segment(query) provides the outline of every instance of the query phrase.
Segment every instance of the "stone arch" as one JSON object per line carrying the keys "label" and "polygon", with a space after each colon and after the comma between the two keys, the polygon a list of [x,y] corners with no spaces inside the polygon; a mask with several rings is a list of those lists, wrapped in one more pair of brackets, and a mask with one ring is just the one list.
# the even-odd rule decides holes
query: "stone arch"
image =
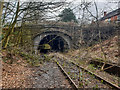
{"label": "stone arch", "polygon": [[[59,44],[58,43],[59,38],[61,41],[62,39],[61,43],[60,43],[62,49],[63,48],[67,48],[68,49],[72,48],[72,40],[71,36],[70,36],[65,33],[58,31],[48,31],[41,33],[37,35],[33,38],[34,44],[34,48],[37,52],[41,43],[41,41],[45,43],[46,43],[45,37],[46,38],[50,40],[50,39],[49,39],[51,35],[52,38],[51,39],[56,37],[54,36],[58,36],[57,37],[54,41],[54,42],[53,42],[55,46]],[[64,47],[62,46],[61,44],[62,42],[64,45]],[[54,46],[53,46],[50,44],[53,48]],[[56,42],[57,44],[55,44]],[[56,40],[57,41],[55,41],[55,40]],[[42,42],[42,44],[43,44],[43,43]],[[65,46],[66,46],[67,47],[65,47]],[[57,49],[57,48],[56,47],[56,49]],[[54,48],[54,50],[55,50],[55,49]]]}

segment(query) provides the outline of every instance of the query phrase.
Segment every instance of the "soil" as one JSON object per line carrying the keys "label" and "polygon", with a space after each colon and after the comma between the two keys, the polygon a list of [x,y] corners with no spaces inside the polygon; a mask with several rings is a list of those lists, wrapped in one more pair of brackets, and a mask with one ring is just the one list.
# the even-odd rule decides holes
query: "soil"
{"label": "soil", "polygon": [[[22,57],[18,56],[12,56],[14,61],[12,64],[10,64],[7,62],[3,62],[5,60],[0,60],[2,61],[2,87],[3,89],[22,88],[71,88],[71,85],[70,84],[63,74],[59,69],[56,64],[56,63],[50,61],[48,62],[45,61],[42,65],[41,63],[40,66],[30,66]],[[7,54],[9,53],[5,52],[2,52],[2,55],[3,59],[4,59],[8,56]],[[6,60],[9,61],[11,60]]]}

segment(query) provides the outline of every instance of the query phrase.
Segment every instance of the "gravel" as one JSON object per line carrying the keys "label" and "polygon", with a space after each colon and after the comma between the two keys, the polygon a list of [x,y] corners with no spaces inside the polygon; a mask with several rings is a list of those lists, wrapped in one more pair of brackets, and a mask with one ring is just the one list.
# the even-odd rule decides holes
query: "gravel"
{"label": "gravel", "polygon": [[42,67],[35,69],[37,68],[34,68],[35,72],[35,74],[34,72],[35,77],[31,76],[30,78],[31,78],[33,82],[35,82],[33,85],[34,88],[71,88],[71,86],[68,81],[63,74],[59,69],[57,65],[55,64],[57,63],[51,62],[45,62],[43,66]]}

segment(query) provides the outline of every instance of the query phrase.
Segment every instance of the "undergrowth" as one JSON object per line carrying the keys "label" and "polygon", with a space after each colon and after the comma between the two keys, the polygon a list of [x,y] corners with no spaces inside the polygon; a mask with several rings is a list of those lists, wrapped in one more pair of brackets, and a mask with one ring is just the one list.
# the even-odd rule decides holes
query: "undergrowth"
{"label": "undergrowth", "polygon": [[[51,57],[47,56],[46,54],[42,55],[38,54],[40,55],[33,54],[35,53],[25,52],[27,51],[20,49],[22,48],[11,48],[7,49],[1,51],[6,53],[6,55],[2,57],[3,62],[10,64],[17,63],[15,62],[21,58],[18,57],[20,57],[28,63],[29,65],[34,66],[40,66],[40,64],[42,64],[46,61],[50,61]],[[17,60],[15,58],[16,56]]]}

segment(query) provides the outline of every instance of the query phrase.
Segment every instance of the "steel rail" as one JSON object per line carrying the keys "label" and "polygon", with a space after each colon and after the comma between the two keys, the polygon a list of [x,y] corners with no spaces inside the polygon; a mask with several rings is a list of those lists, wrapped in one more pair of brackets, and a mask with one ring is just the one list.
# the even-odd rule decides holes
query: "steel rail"
{"label": "steel rail", "polygon": [[87,72],[88,72],[93,75],[97,78],[101,80],[104,80],[102,81],[113,87],[116,89],[120,90],[120,87],[117,85],[105,79],[99,75],[89,70],[88,70],[85,68],[79,65],[72,61],[70,62],[72,63],[78,67],[86,71]]}
{"label": "steel rail", "polygon": [[74,90],[78,90],[78,88],[76,84],[75,83],[67,73],[59,63],[60,62],[58,62],[55,60],[56,63],[62,72],[67,78],[72,86]]}

